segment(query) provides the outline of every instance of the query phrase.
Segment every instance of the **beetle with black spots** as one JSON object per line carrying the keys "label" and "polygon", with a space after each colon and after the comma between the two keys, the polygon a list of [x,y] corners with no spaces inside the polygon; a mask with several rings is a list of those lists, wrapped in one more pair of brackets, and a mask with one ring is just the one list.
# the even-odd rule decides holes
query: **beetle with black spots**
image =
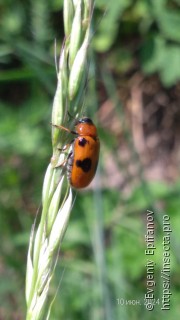
{"label": "beetle with black spots", "polygon": [[100,145],[96,127],[90,118],[86,117],[79,119],[75,127],[75,131],[71,131],[71,130],[62,126],[53,125],[59,129],[63,129],[76,136],[72,142],[72,146],[71,150],[68,155],[66,164],[67,166],[67,176],[70,184],[73,188],[78,189],[84,188],[88,186],[94,177],[96,172],[99,157]]}

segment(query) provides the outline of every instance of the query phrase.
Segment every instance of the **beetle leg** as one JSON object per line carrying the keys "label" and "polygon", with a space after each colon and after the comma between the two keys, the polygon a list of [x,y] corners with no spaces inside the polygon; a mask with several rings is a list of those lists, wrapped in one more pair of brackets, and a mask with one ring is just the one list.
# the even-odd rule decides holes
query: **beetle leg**
{"label": "beetle leg", "polygon": [[63,151],[67,150],[67,148],[72,144],[70,143],[66,144],[63,148],[58,148],[59,151]]}
{"label": "beetle leg", "polygon": [[77,133],[76,132],[69,129],[65,127],[60,125],[56,125],[51,123],[51,125],[59,129],[62,129],[72,134],[76,134],[77,136]]}
{"label": "beetle leg", "polygon": [[72,154],[72,152],[70,152],[65,160],[62,161],[62,163],[56,165],[55,168],[57,168],[63,166],[64,166],[64,165],[68,160],[71,156]]}
{"label": "beetle leg", "polygon": [[70,145],[74,142],[74,138],[70,143],[66,144],[63,148],[58,148],[59,151],[63,151],[67,150]]}
{"label": "beetle leg", "polygon": [[58,168],[64,166],[64,165],[67,161],[67,157],[66,159],[62,161],[62,163],[56,165],[55,168]]}

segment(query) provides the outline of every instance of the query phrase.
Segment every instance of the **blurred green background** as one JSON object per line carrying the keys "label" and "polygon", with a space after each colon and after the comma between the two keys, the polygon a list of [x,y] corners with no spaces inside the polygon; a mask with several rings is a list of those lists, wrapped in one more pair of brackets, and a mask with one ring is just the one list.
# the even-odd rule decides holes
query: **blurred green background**
{"label": "blurred green background", "polygon": [[[60,286],[53,308],[51,319],[99,319],[166,319],[178,319],[180,312],[180,278],[179,269],[180,253],[179,228],[180,186],[179,171],[180,149],[179,145],[180,133],[180,0],[117,0],[108,5],[106,0],[96,0],[94,14],[94,33],[90,47],[95,50],[92,55],[88,91],[85,103],[89,115],[97,124],[101,141],[101,152],[99,168],[94,182],[88,189],[78,193],[61,252],[54,281],[51,290],[53,295],[60,281]],[[51,130],[50,121],[53,98],[56,88],[56,75],[54,59],[54,39],[56,38],[58,55],[63,39],[62,0],[28,0],[0,0],[0,120],[0,164],[0,319],[20,320],[25,318],[24,282],[25,278],[26,258],[30,229],[41,201],[41,192],[43,177],[51,155]],[[147,311],[144,302],[144,296],[147,291],[145,243],[147,210],[153,210],[155,218],[155,255],[151,257],[155,264],[155,276],[156,286],[154,291],[157,304],[152,311]],[[162,287],[161,275],[162,265],[162,217],[166,213],[170,218],[171,230],[171,298],[169,311],[161,311]],[[134,305],[134,300],[141,302]]]}

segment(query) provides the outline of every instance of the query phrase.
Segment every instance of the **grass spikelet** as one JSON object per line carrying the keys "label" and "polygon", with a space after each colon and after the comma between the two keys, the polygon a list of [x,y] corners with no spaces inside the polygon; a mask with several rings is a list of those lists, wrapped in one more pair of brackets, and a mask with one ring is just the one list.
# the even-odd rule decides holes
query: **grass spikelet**
{"label": "grass spikelet", "polygon": [[[37,320],[49,318],[53,297],[49,300],[49,289],[54,272],[57,260],[57,256],[67,227],[72,206],[73,194],[66,177],[65,171],[63,166],[56,166],[65,160],[65,153],[60,152],[59,148],[66,143],[67,135],[62,132],[57,128],[52,125],[52,154],[51,161],[47,168],[44,180],[42,194],[42,210],[39,224],[34,223],[31,233],[27,261],[26,284],[26,295],[27,311],[26,320]],[[59,62],[59,68],[57,76],[57,88],[54,99],[52,111],[52,123],[55,125],[62,125],[66,126],[68,110],[75,117],[81,114],[84,88],[84,84],[87,79],[87,50],[89,43],[90,26],[92,11],[92,2],[80,0],[75,1],[69,0],[64,0],[64,16],[65,38]],[[88,23],[84,23],[85,18]]]}

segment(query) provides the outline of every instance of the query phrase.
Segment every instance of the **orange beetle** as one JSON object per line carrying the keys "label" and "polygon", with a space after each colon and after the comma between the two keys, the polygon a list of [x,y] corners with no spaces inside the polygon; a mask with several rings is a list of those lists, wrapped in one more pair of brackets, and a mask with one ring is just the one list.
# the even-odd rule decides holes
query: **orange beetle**
{"label": "orange beetle", "polygon": [[90,118],[86,117],[79,119],[75,127],[75,132],[61,126],[55,126],[65,130],[78,136],[72,141],[72,147],[67,159],[67,176],[71,186],[77,189],[84,188],[88,186],[94,177],[97,168],[99,156],[100,144],[99,139],[97,135],[97,130],[95,126]]}

